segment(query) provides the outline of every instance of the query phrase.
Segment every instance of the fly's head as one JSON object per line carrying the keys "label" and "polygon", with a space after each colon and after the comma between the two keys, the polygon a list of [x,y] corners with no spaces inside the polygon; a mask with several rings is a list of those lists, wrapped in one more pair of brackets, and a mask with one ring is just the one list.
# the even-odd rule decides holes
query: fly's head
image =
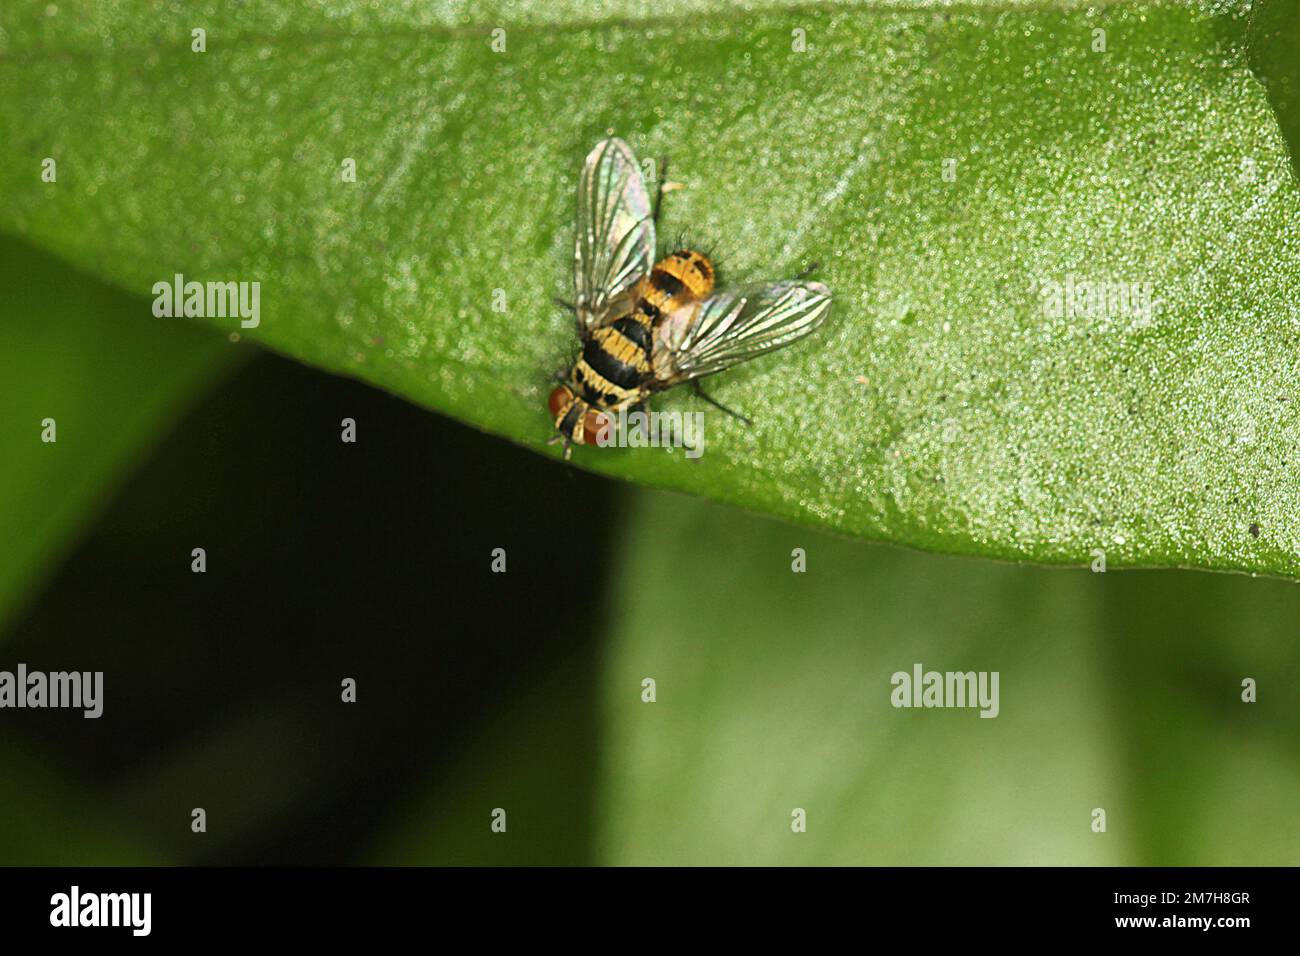
{"label": "fly's head", "polygon": [[594,408],[582,398],[567,384],[560,384],[551,392],[548,404],[550,413],[557,429],[564,436],[577,444],[598,445],[598,436],[603,431],[607,434],[612,424],[608,415]]}

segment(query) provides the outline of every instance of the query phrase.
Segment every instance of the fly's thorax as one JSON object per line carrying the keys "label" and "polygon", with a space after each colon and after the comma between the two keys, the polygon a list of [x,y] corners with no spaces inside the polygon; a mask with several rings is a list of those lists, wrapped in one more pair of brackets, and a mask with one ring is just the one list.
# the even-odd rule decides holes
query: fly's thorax
{"label": "fly's thorax", "polygon": [[583,349],[583,359],[603,375],[605,379],[623,388],[631,388],[649,372],[649,356],[653,334],[651,325],[639,315],[622,318],[611,325],[595,330]]}
{"label": "fly's thorax", "polygon": [[593,331],[571,373],[570,386],[574,394],[598,409],[609,410],[632,403],[644,397],[646,384],[652,379],[650,359],[653,333],[649,323],[640,314],[624,317],[607,326],[603,326]]}

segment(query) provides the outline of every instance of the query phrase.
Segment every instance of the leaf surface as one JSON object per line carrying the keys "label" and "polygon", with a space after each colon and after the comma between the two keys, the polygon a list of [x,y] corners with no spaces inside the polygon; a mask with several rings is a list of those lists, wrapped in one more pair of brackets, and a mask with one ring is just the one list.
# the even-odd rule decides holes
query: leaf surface
{"label": "leaf surface", "polygon": [[[685,394],[669,394],[658,409],[705,412],[706,452],[696,461],[659,449],[577,449],[577,465],[845,533],[929,549],[1041,562],[1086,563],[1103,550],[1111,566],[1188,566],[1300,575],[1300,411],[1297,407],[1300,201],[1284,128],[1298,65],[1280,54],[1294,0],[1261,4],[1274,26],[1249,32],[1245,4],[757,4],[745,12],[719,2],[409,6],[327,2],[297,13],[264,4],[74,3],[8,5],[0,18],[0,226],[141,295],[169,279],[261,282],[261,325],[242,334],[300,360],[364,380],[547,454],[549,376],[574,358],[572,319],[550,301],[571,294],[574,188],[581,158],[600,136],[619,133],[645,158],[667,155],[685,189],[668,194],[661,234],[717,250],[724,283],[788,277],[814,258],[837,300],[829,324],[813,337],[709,381],[714,397],[756,420],[749,429]],[[40,182],[41,158],[58,158],[58,183]],[[343,181],[344,160],[356,160],[357,183]],[[205,29],[205,52],[193,52],[193,29]]]}

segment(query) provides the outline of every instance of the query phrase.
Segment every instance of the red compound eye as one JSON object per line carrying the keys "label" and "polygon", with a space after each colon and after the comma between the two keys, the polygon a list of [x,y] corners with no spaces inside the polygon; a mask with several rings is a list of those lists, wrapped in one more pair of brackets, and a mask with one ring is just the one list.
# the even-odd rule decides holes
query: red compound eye
{"label": "red compound eye", "polygon": [[583,417],[583,432],[582,443],[589,445],[598,445],[598,434],[602,428],[609,428],[612,424],[608,416],[603,413],[589,410]]}
{"label": "red compound eye", "polygon": [[574,396],[571,390],[565,385],[559,385],[550,393],[549,400],[549,408],[552,419],[557,419],[560,413],[572,400]]}

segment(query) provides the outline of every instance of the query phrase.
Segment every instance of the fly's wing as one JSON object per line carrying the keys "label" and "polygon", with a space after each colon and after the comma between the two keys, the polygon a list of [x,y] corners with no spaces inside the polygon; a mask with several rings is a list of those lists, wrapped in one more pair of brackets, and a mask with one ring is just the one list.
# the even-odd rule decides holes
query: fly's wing
{"label": "fly's wing", "polygon": [[710,375],[793,342],[816,329],[829,315],[832,294],[825,285],[815,282],[785,281],[754,286],[743,290],[719,292],[698,303],[683,307],[664,317],[655,331],[653,369],[663,388],[685,381]]}
{"label": "fly's wing", "polygon": [[574,273],[579,336],[585,339],[591,330],[616,317],[635,283],[652,269],[655,240],[650,199],[634,154],[623,140],[613,137],[599,142],[586,158],[579,182]]}

